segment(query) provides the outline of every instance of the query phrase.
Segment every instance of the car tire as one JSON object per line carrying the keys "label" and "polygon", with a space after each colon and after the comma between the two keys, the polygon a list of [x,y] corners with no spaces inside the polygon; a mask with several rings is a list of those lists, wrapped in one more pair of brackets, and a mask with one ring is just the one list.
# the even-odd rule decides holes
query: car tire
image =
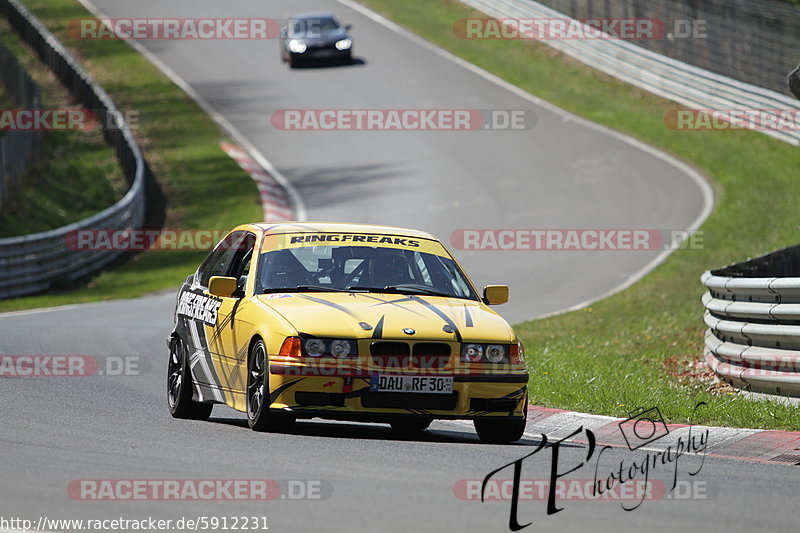
{"label": "car tire", "polygon": [[477,433],[482,442],[493,444],[505,444],[518,441],[522,438],[527,423],[528,399],[526,394],[524,401],[523,417],[515,419],[495,419],[491,418],[475,419],[474,424]]}
{"label": "car tire", "polygon": [[289,68],[293,68],[292,69],[297,67],[297,62],[294,57],[294,56],[290,54],[288,60],[288,62]]}
{"label": "car tire", "polygon": [[248,359],[248,372],[246,396],[246,408],[248,424],[252,430],[260,432],[279,432],[289,430],[295,422],[295,418],[290,414],[270,411],[270,393],[267,350],[264,341],[260,339],[252,345]]}
{"label": "car tire", "polygon": [[399,418],[390,422],[392,428],[396,432],[404,434],[414,434],[423,432],[430,426],[433,421],[433,417],[414,417],[412,418]]}
{"label": "car tire", "polygon": [[496,420],[488,419],[479,419],[474,421],[476,431],[481,441],[485,443],[494,444],[505,444],[517,441],[521,439],[525,430],[526,422],[524,419],[500,419]]}
{"label": "car tire", "polygon": [[192,381],[188,363],[187,348],[180,337],[176,337],[171,344],[167,375],[167,395],[168,405],[171,415],[175,418],[197,420],[205,420],[209,418],[213,409],[213,404],[196,402],[192,399],[193,393]]}

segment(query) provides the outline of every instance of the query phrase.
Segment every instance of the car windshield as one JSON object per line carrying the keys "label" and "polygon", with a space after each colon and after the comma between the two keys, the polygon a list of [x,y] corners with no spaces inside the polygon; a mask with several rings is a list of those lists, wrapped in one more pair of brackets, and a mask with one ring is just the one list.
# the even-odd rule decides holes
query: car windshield
{"label": "car windshield", "polygon": [[387,247],[322,245],[297,247],[264,252],[260,255],[258,272],[258,288],[260,293],[302,291],[314,292],[343,291],[409,294],[443,296],[474,300],[478,298],[465,276],[451,258],[422,251]]}
{"label": "car windshield", "polygon": [[338,21],[332,17],[316,17],[314,18],[302,18],[292,20],[289,26],[290,29],[289,34],[296,37],[303,36],[308,36],[312,37],[320,34],[338,29],[339,25]]}

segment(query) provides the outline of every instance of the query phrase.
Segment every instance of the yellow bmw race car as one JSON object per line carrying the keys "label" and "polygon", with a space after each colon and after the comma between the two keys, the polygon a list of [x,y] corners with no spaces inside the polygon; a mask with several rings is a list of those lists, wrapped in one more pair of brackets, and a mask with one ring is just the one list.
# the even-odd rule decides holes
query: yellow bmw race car
{"label": "yellow bmw race car", "polygon": [[228,234],[184,283],[177,296],[173,330],[169,337],[168,406],[175,418],[207,419],[217,402],[246,413],[250,428],[259,431],[280,431],[289,428],[297,418],[319,418],[388,423],[403,433],[424,431],[434,419],[472,419],[479,436],[484,442],[503,443],[521,439],[526,423],[528,373],[524,366],[523,346],[507,322],[487,306],[508,301],[507,286],[486,286],[481,297],[445,247],[432,235],[419,231],[380,226],[325,223],[258,224],[241,225]]}

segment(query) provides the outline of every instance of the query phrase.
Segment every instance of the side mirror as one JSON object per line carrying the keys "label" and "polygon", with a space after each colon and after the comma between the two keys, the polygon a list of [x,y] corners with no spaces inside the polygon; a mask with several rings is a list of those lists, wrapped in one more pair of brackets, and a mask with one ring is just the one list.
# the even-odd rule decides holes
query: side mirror
{"label": "side mirror", "polygon": [[286,27],[282,28],[281,28],[280,32],[280,36],[282,37],[286,37],[288,35],[288,31]]}
{"label": "side mirror", "polygon": [[350,24],[348,24],[344,26],[344,28],[346,31],[350,31],[352,29],[352,25]]}
{"label": "side mirror", "polygon": [[483,301],[488,305],[498,305],[507,303],[509,299],[509,287],[504,285],[488,285],[484,287],[483,294]]}
{"label": "side mirror", "polygon": [[235,277],[211,276],[209,283],[209,293],[215,296],[229,298],[237,290],[237,281]]}

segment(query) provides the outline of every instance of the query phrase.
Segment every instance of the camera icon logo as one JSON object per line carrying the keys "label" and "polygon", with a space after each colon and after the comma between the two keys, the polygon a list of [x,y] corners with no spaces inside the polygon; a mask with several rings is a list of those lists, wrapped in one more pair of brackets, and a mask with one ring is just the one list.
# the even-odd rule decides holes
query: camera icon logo
{"label": "camera icon logo", "polygon": [[644,409],[631,415],[628,419],[624,420],[619,423],[619,427],[628,447],[631,451],[635,450],[645,445],[653,442],[669,434],[669,431],[658,408],[654,407],[649,409]]}

